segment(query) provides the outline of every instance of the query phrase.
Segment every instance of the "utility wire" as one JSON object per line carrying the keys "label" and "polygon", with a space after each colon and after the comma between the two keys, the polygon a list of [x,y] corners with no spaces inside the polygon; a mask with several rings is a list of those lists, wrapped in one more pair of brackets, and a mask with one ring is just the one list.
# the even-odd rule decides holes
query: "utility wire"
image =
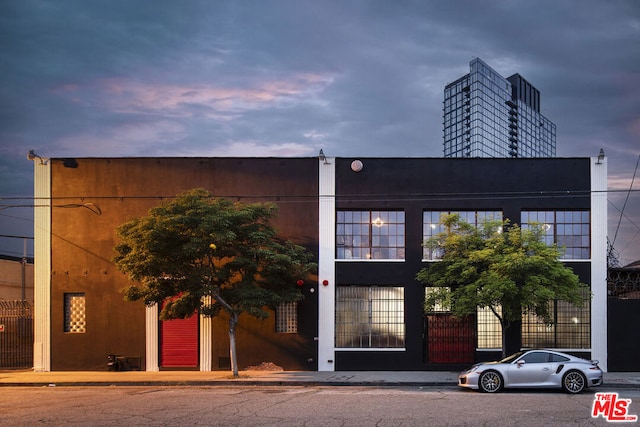
{"label": "utility wire", "polygon": [[[360,193],[354,194],[346,193],[330,195],[313,193],[314,194],[295,194],[291,195],[277,194],[230,194],[212,195],[211,198],[246,199],[270,199],[282,202],[293,201],[297,202],[304,201],[315,202],[319,199],[330,197],[342,201],[351,199],[355,201],[406,201],[463,199],[486,199],[495,198],[499,199],[516,198],[528,198],[532,199],[566,197],[586,197],[593,194],[625,192],[627,196],[631,193],[640,191],[631,189],[627,190],[572,190],[493,192],[468,192],[434,193],[397,194],[381,193]],[[91,196],[87,195],[79,196],[70,196],[46,197],[28,197],[0,198],[0,201],[7,200],[29,200],[34,202],[39,201],[51,201],[77,199],[82,201],[86,199],[97,200],[158,200],[162,201],[175,199],[177,195],[127,195]],[[0,204],[0,210],[19,207],[46,207],[50,205],[22,204],[13,203],[4,205]]]}
{"label": "utility wire", "polygon": [[638,157],[634,172],[628,192],[620,214],[620,216],[614,236],[613,243],[612,241],[612,246],[615,245],[616,240],[621,223],[624,212],[626,206],[633,187],[634,182],[640,161],[640,154]]}

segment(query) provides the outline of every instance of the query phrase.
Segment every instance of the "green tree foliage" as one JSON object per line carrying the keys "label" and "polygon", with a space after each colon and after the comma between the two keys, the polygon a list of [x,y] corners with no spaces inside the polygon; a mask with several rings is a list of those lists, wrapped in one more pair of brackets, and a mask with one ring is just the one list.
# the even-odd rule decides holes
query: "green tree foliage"
{"label": "green tree foliage", "polygon": [[134,283],[123,290],[126,300],[142,300],[148,305],[165,303],[159,317],[164,320],[190,317],[196,312],[213,317],[224,311],[229,315],[229,330],[231,365],[234,377],[238,377],[235,337],[235,329],[241,312],[262,319],[269,316],[267,308],[276,309],[279,304],[300,300],[302,295],[296,282],[307,277],[315,268],[312,255],[302,247],[278,238],[270,222],[277,212],[277,206],[273,204],[242,204],[214,197],[204,189],[194,189],[178,195],[173,201],[151,209],[147,216],[136,218],[120,226],[117,231],[120,241],[115,248],[114,262]]}
{"label": "green tree foliage", "polygon": [[454,316],[476,315],[478,308],[489,308],[499,321],[502,329],[502,345],[503,357],[506,352],[505,339],[507,330],[513,322],[519,322],[525,313],[534,313],[546,323],[553,323],[550,301],[563,300],[581,307],[587,288],[572,271],[559,261],[561,253],[557,247],[545,244],[542,238],[544,233],[543,226],[535,225],[523,230],[517,225],[510,226],[509,221],[489,221],[478,227],[468,224],[456,214],[443,216],[442,221],[445,226],[445,231],[426,244],[439,246],[443,252],[442,260],[430,264],[418,273],[416,279],[425,285],[434,288],[426,295],[424,305],[426,313],[432,311],[437,305],[449,308]]}

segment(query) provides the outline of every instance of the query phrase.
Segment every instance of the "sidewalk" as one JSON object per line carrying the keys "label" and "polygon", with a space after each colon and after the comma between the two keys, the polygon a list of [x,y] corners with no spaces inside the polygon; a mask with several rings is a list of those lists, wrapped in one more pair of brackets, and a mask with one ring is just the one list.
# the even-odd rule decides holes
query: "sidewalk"
{"label": "sidewalk", "polygon": [[[92,371],[34,372],[30,370],[15,371],[11,370],[0,370],[0,387],[20,386],[192,386],[236,385],[293,386],[456,386],[458,372],[430,371],[349,371],[327,372],[305,371],[239,371],[239,378],[234,379],[229,371],[213,371],[209,372],[191,371],[160,371],[156,372],[136,371],[115,372],[101,371]],[[604,373],[604,384],[609,388],[640,388],[640,372],[630,372],[626,373]]]}

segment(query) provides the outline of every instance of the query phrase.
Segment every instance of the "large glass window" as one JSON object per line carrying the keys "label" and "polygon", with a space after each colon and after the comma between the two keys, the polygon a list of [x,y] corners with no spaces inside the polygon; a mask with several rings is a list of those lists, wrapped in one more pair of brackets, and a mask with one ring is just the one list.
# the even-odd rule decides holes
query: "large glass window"
{"label": "large glass window", "polygon": [[[490,308],[477,308],[477,344],[479,349],[496,349],[502,347],[502,330],[499,320]],[[496,308],[497,313],[501,315],[501,307]]]}
{"label": "large glass window", "polygon": [[524,347],[539,348],[549,347],[554,348],[568,348],[579,349],[590,348],[590,325],[591,321],[590,292],[585,289],[581,308],[564,301],[550,301],[550,308],[554,318],[554,323],[546,324],[534,314],[523,315],[522,334],[522,343]]}
{"label": "large glass window", "polygon": [[563,251],[562,259],[590,259],[590,211],[523,211],[521,214],[521,225],[522,229],[526,229],[532,224],[536,223],[542,225],[545,231],[544,240],[548,245],[555,244]]}
{"label": "large glass window", "polygon": [[357,259],[361,260],[368,259],[393,260],[405,258],[405,217],[403,211],[337,211],[336,231],[337,259]]}
{"label": "large glass window", "polygon": [[335,345],[339,348],[403,348],[405,340],[404,287],[360,286],[338,286],[336,290],[336,325]]}
{"label": "large glass window", "polygon": [[[531,312],[522,316],[522,346],[529,348],[557,348],[580,349],[590,348],[590,333],[591,313],[589,291],[585,289],[582,307],[577,307],[567,302],[555,300],[549,302],[550,308],[553,318],[553,322],[548,324]],[[492,349],[501,348],[501,329],[499,321],[489,308],[477,310],[478,338],[478,349]],[[497,312],[500,314],[501,310],[499,306]]]}
{"label": "large glass window", "polygon": [[458,214],[462,220],[477,227],[482,225],[484,221],[498,220],[502,220],[502,211],[423,211],[423,239],[424,243],[423,250],[423,259],[428,260],[437,260],[441,259],[443,254],[442,250],[432,239],[444,231],[444,227],[441,221],[442,215],[453,214]]}

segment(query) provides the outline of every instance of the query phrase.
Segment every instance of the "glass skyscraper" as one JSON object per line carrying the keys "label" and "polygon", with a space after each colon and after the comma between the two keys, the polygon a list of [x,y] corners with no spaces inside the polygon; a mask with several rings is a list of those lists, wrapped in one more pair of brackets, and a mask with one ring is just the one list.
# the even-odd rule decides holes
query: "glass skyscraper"
{"label": "glass skyscraper", "polygon": [[540,92],[521,76],[517,73],[505,79],[480,59],[476,58],[470,62],[470,73],[447,85],[444,90],[444,157],[556,157],[556,126],[540,113]]}

